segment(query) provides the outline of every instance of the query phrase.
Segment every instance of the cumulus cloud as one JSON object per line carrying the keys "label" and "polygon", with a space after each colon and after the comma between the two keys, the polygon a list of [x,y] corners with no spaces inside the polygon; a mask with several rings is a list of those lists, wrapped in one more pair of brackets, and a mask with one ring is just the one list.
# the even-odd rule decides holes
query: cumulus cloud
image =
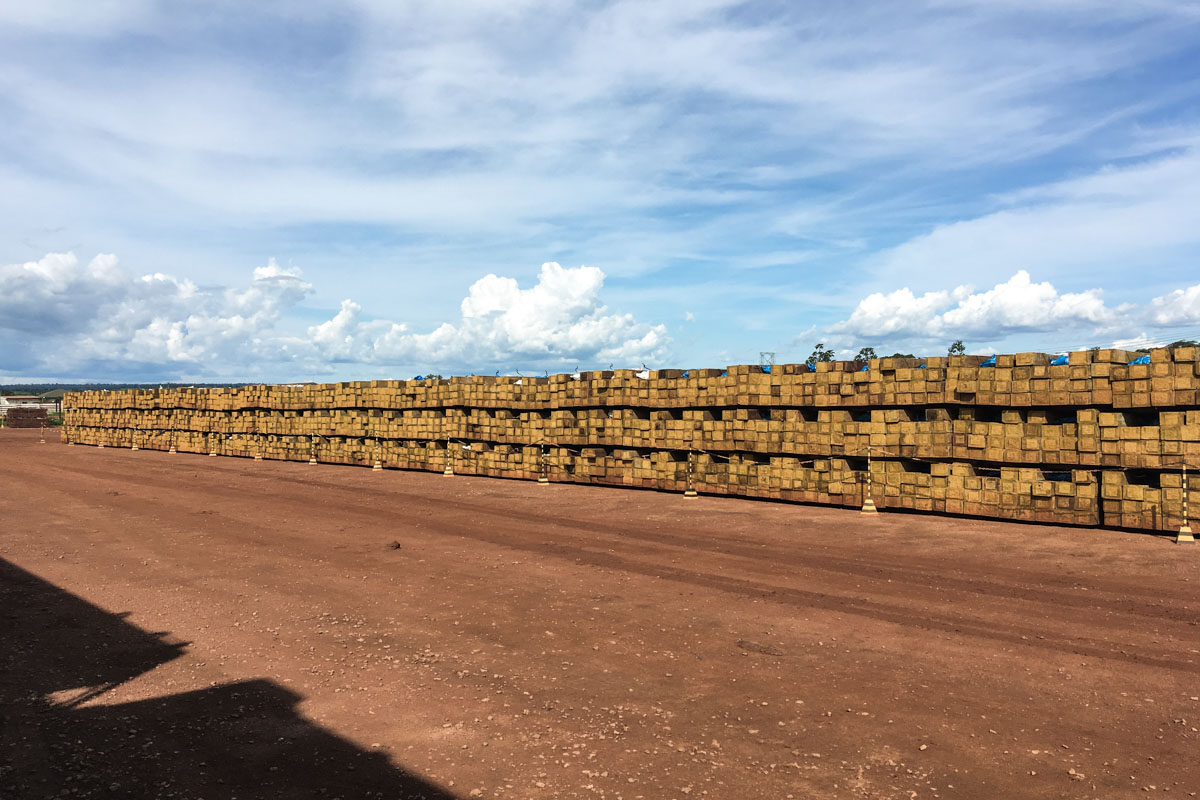
{"label": "cumulus cloud", "polygon": [[1050,282],[1033,283],[1028,272],[1019,269],[1007,282],[996,285],[993,289],[979,293],[956,294],[957,305],[940,316],[940,321],[945,328],[962,330],[967,333],[1054,330],[1065,326],[1082,324],[1101,325],[1111,321],[1114,315],[1113,310],[1106,307],[1099,290],[1093,289],[1078,293],[1059,293]]}
{"label": "cumulus cloud", "polygon": [[926,331],[937,317],[939,312],[951,304],[950,293],[946,291],[929,292],[917,297],[906,287],[887,294],[874,293],[861,300],[848,320],[832,326],[831,331],[852,334],[861,334],[869,331],[883,335],[914,335]]}
{"label": "cumulus cloud", "polygon": [[364,362],[499,365],[518,363],[559,365],[581,361],[632,361],[661,358],[667,342],[665,325],[641,325],[629,314],[610,314],[599,298],[605,274],[596,267],[565,268],[554,262],[543,263],[535,286],[522,290],[515,279],[489,274],[473,283],[461,304],[461,319],[455,324],[445,323],[429,333],[411,333],[405,325],[389,322],[360,320],[362,308],[348,300],[333,319],[308,329],[309,336],[323,356],[332,360],[349,359]]}
{"label": "cumulus cloud", "polygon": [[861,336],[866,334],[920,338],[942,338],[946,336],[984,335],[993,338],[1017,332],[1050,331],[1083,325],[1098,327],[1113,323],[1120,311],[1106,306],[1100,290],[1093,289],[1078,293],[1061,293],[1049,282],[1034,283],[1026,270],[1019,270],[1007,281],[981,292],[975,292],[968,286],[960,286],[951,291],[932,291],[917,297],[908,287],[888,293],[874,293],[861,300],[848,319],[832,327],[831,331]]}
{"label": "cumulus cloud", "polygon": [[33,363],[50,372],[90,364],[126,363],[133,365],[187,363],[199,371],[213,371],[224,363],[245,363],[254,358],[271,356],[271,340],[282,315],[313,291],[297,270],[283,269],[273,262],[256,270],[247,289],[201,288],[191,281],[157,273],[133,277],[123,270],[115,256],[102,253],[83,266],[73,253],[53,253],[33,262],[0,266],[0,285],[7,289],[0,296],[0,330],[5,352],[0,371],[23,371]]}
{"label": "cumulus cloud", "polygon": [[661,358],[668,343],[664,326],[640,324],[631,315],[610,313],[599,299],[605,275],[595,267],[565,268],[556,263],[544,264],[534,287],[522,289],[514,279],[489,274],[475,282],[461,305],[461,318],[426,333],[413,332],[403,323],[365,317],[363,306],[347,298],[332,318],[294,333],[288,325],[288,314],[314,291],[299,269],[281,267],[274,260],[254,270],[247,287],[200,287],[190,280],[156,273],[136,277],[127,273],[112,255],[99,255],[83,266],[73,253],[49,254],[37,261],[0,267],[0,374],[58,374],[111,379],[193,377],[287,379],[331,372],[333,364],[435,368],[451,373],[484,366],[548,366],[579,362],[619,361],[629,363]]}
{"label": "cumulus cloud", "polygon": [[976,291],[967,286],[915,295],[908,287],[888,293],[874,293],[862,299],[847,319],[830,326],[829,333],[847,340],[882,340],[916,344],[960,338],[996,342],[1017,334],[1082,331],[1127,337],[1121,341],[1141,341],[1131,335],[1134,330],[1173,327],[1200,323],[1200,283],[1155,298],[1145,304],[1107,304],[1099,288],[1064,294],[1048,281],[1034,282],[1026,270],[1018,270],[1011,278],[985,291]]}
{"label": "cumulus cloud", "polygon": [[1161,341],[1149,336],[1146,332],[1141,332],[1135,336],[1116,340],[1111,344],[1115,349],[1133,350],[1144,348],[1153,347],[1164,343]]}
{"label": "cumulus cloud", "polygon": [[1200,324],[1200,283],[1183,289],[1178,289],[1165,295],[1154,298],[1149,305],[1150,318],[1155,324],[1163,326],[1185,324]]}

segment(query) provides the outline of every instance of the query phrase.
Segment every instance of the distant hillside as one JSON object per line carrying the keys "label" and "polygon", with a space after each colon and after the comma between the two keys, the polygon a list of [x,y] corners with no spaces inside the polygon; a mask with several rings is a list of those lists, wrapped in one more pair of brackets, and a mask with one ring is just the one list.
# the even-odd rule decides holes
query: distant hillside
{"label": "distant hillside", "polygon": [[5,384],[0,387],[0,395],[39,395],[58,389],[69,391],[138,389],[174,388],[182,386],[212,388],[248,385],[243,383],[59,383],[28,383],[24,384]]}

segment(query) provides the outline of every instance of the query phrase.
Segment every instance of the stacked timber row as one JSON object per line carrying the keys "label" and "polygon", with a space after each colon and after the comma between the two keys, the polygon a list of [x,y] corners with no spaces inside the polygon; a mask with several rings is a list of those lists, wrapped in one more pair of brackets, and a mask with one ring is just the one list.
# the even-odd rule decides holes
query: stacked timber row
{"label": "stacked timber row", "polygon": [[18,407],[6,409],[4,416],[6,425],[11,428],[37,428],[50,426],[51,422],[46,409],[42,408],[23,408]]}
{"label": "stacked timber row", "polygon": [[1190,491],[1200,498],[1200,354],[1195,347],[1153,350],[1146,364],[1137,352],[1104,350],[1073,353],[1060,365],[1044,354],[873,360],[866,365],[835,361],[816,365],[734,366],[724,370],[603,371],[539,378],[487,377],[203,389],[169,389],[71,393],[64,400],[64,436],[73,443],[252,457],[443,471],[448,465],[455,473],[650,488],[682,492],[691,483],[701,492],[859,507],[869,492],[878,507],[1068,524],[1174,531],[1183,523],[1185,463]]}

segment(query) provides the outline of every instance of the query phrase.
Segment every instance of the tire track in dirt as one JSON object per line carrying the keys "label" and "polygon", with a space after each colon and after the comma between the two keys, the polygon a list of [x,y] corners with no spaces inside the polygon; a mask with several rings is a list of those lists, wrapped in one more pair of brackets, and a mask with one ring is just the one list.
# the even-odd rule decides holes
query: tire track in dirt
{"label": "tire track in dirt", "polygon": [[[635,528],[589,519],[580,521],[564,514],[570,507],[564,503],[550,520],[557,527],[591,535],[603,535],[629,546],[631,537],[688,552],[698,551],[747,559],[761,569],[763,562],[793,570],[818,570],[868,581],[890,581],[903,587],[916,587],[938,591],[957,591],[972,595],[988,595],[1001,600],[1040,603],[1089,611],[1139,615],[1156,620],[1200,624],[1200,610],[1191,609],[1197,597],[1171,593],[1145,586],[1087,587],[1087,596],[1079,595],[1079,584],[1088,580],[1083,576],[1073,577],[1069,582],[1056,573],[1036,573],[1036,582],[1030,582],[1028,570],[1020,574],[1025,581],[1018,586],[988,580],[1004,573],[989,566],[987,574],[967,578],[948,575],[933,566],[925,567],[872,560],[866,553],[862,559],[851,559],[807,549],[801,554],[788,546],[751,544],[744,538],[706,535],[701,538]],[[304,478],[288,479],[287,483],[344,495],[343,508],[362,508],[364,496],[410,504],[429,504],[428,494],[389,487],[348,487]],[[459,496],[454,498],[457,510],[472,511],[484,517],[501,517],[523,525],[529,523],[531,511],[510,509],[490,502],[491,497],[472,502]],[[229,499],[245,501],[256,496],[253,490],[236,486],[208,486],[208,493]],[[122,481],[171,492],[170,483],[141,476],[121,475]],[[270,477],[229,470],[228,476],[243,481]],[[112,478],[112,473],[95,470],[72,469],[95,478]],[[646,555],[662,551],[646,547]],[[1130,592],[1134,597],[1111,596]],[[850,524],[862,524],[856,515]],[[903,588],[896,588],[895,594],[904,594]]]}
{"label": "tire track in dirt", "polygon": [[[496,525],[480,526],[439,516],[437,533],[545,556],[552,556],[606,569],[646,576],[801,608],[843,613],[906,627],[970,636],[1006,644],[1173,670],[1196,671],[1198,661],[1173,650],[1136,645],[1138,652],[1125,652],[1085,635],[1059,639],[1039,625],[999,624],[968,615],[944,613],[949,604],[944,597],[935,599],[936,611],[844,593],[801,589],[750,579],[638,560],[647,553],[628,538],[635,533],[626,527],[575,521],[570,527],[589,534],[603,533],[607,538],[589,546],[557,540],[531,540],[524,527],[530,523],[530,515],[507,511],[497,515],[497,509],[470,503],[466,505],[483,516],[502,516],[523,526],[513,532]],[[360,502],[349,504],[331,503],[324,497],[309,495],[296,498],[310,520],[329,516],[342,521],[358,518],[386,524],[395,520],[394,510],[369,508]],[[159,500],[125,494],[107,501],[130,515],[168,514],[175,505]],[[219,495],[254,507],[255,494],[250,488],[203,486],[206,495]],[[155,489],[169,488],[144,477],[119,476],[121,481]],[[341,494],[360,492],[355,488],[305,481],[308,487],[334,491]],[[1175,617],[1159,621],[1185,628],[1198,625],[1193,614],[1191,619]],[[278,533],[272,529],[257,528],[264,543],[278,544]],[[760,560],[763,567],[779,563],[759,551],[742,557]],[[428,498],[414,493],[401,493],[401,497],[428,502]],[[92,471],[92,478],[113,479],[113,473]],[[557,516],[549,522],[558,528],[562,522]],[[909,584],[913,590],[931,587]],[[960,604],[969,606],[969,596]],[[929,602],[916,597],[913,602]]]}

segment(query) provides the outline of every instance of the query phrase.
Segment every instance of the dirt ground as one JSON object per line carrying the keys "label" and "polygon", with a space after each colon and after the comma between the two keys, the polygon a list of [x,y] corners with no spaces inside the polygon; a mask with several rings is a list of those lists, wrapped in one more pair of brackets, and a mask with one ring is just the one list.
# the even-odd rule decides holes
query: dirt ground
{"label": "dirt ground", "polygon": [[513,481],[38,443],[38,432],[0,429],[0,797],[830,798],[1100,798],[1195,795],[1200,789],[1200,551],[1148,535],[894,514],[868,518],[846,510]]}

